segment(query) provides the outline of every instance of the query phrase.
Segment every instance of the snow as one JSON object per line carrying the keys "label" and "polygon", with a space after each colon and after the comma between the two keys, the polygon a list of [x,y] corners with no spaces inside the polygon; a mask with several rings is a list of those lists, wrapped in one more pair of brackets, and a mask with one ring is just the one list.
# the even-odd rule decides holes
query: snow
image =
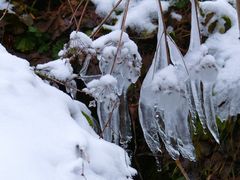
{"label": "snow", "polygon": [[210,1],[200,2],[200,6],[203,14],[205,15],[203,19],[199,19],[203,22],[206,18],[208,14],[213,13],[213,16],[206,25],[207,26],[202,26],[201,29],[203,35],[208,36],[209,34],[208,29],[210,25],[216,21],[217,21],[216,27],[214,32],[215,34],[216,30],[221,31],[224,27],[225,22],[222,17],[226,17],[230,18],[231,22],[231,23],[234,27],[237,23],[236,14],[237,14],[235,9],[225,0],[218,0],[216,1]]}
{"label": "snow", "polygon": [[0,0],[0,10],[5,10],[6,8],[9,13],[13,13],[12,8],[14,7],[10,2],[6,2],[6,0]]}
{"label": "snow", "polygon": [[36,70],[41,71],[41,73],[48,75],[51,75],[49,76],[62,81],[66,82],[64,81],[72,80],[74,78],[73,71],[72,67],[68,60],[69,59],[57,59],[59,60],[51,61],[49,62],[44,64],[40,64],[36,66]]}
{"label": "snow", "polygon": [[234,116],[240,113],[239,104],[239,91],[240,70],[239,53],[240,43],[238,37],[238,29],[237,25],[233,27],[228,31],[224,34],[217,33],[213,35],[207,40],[206,45],[209,47],[210,51],[215,58],[219,67],[219,74],[217,78],[217,81],[214,88],[214,102],[217,114],[222,120],[226,120],[230,116]]}
{"label": "snow", "polygon": [[[58,53],[58,56],[62,58],[67,57],[74,52],[74,50],[85,54],[86,56],[87,54],[92,55],[96,53],[92,47],[92,42],[91,38],[90,38],[85,34],[81,32],[73,31],[70,35],[69,39],[69,43],[65,44],[63,49]],[[81,58],[79,61],[83,61]]]}
{"label": "snow", "polygon": [[181,21],[182,20],[182,16],[181,15],[174,12],[171,12],[171,16],[172,18],[178,20],[176,21]]}
{"label": "snow", "polygon": [[128,88],[131,83],[135,83],[140,75],[141,63],[142,58],[138,52],[138,48],[136,44],[131,40],[130,40],[128,35],[124,32],[122,35],[121,46],[117,55],[116,55],[120,37],[122,32],[119,30],[115,30],[110,33],[100,37],[93,42],[93,47],[95,48],[99,62],[99,66],[101,71],[103,75],[111,73],[118,81],[118,94],[120,95]]}
{"label": "snow", "polygon": [[152,85],[153,91],[157,91],[160,90],[165,91],[169,89],[169,87],[173,87],[172,88],[176,85],[177,85],[175,90],[178,91],[180,91],[180,86],[176,74],[174,66],[170,65],[160,71],[156,73],[152,83],[153,83],[153,87]]}
{"label": "snow", "polygon": [[[153,22],[154,19],[157,19],[157,12],[158,8],[156,0],[136,0],[130,2],[130,5],[128,13],[126,20],[126,27],[131,27],[134,31],[139,32],[145,31],[149,32],[153,32],[158,27]],[[110,12],[114,5],[118,0],[105,0],[103,4],[101,0],[92,0],[96,7],[96,13],[101,15],[105,15]],[[116,25],[104,25],[104,27],[109,29],[114,30],[120,29],[123,13],[119,15],[113,14],[113,18],[117,20],[115,24]],[[165,12],[168,10],[169,6],[169,2],[167,1],[162,1],[163,11]],[[125,1],[123,0],[123,1],[119,6],[116,11],[122,11]]]}
{"label": "snow", "polygon": [[129,179],[137,172],[129,166],[130,163],[125,151],[119,147],[103,140],[99,138],[89,125],[87,121],[81,112],[83,111],[91,117],[89,110],[82,103],[72,100],[69,96],[45,83],[33,73],[28,62],[6,52],[2,46],[0,46],[0,54],[1,58],[0,65],[0,138],[0,147],[1,151],[0,156],[0,179],[11,180],[56,180],[75,180],[79,179],[100,180],[110,180],[114,179],[118,180]]}
{"label": "snow", "polygon": [[85,34],[81,32],[73,31],[70,35],[70,46],[71,48],[78,47],[82,48],[91,47],[92,45],[92,40]]}
{"label": "snow", "polygon": [[[157,19],[157,9],[158,11],[157,1],[155,0],[144,0],[142,1],[137,2],[131,7],[130,7],[128,15],[126,21],[126,26],[130,27],[132,29],[137,32],[141,32],[145,30],[146,31],[151,32],[157,29],[157,25],[153,24],[153,19]],[[164,1],[162,1],[162,3],[163,11],[166,12],[167,11],[169,6],[168,2]]]}
{"label": "snow", "polygon": [[86,84],[87,86],[88,87],[83,90],[90,94],[99,101],[101,102],[106,101],[107,98],[109,98],[113,100],[113,101],[117,99],[118,99],[116,92],[117,92],[117,82],[116,78],[115,78],[109,74],[102,76],[99,80],[95,79],[91,81],[87,84]]}
{"label": "snow", "polygon": [[[117,2],[119,0],[105,0],[103,4],[102,0],[90,0],[95,4],[96,8],[96,13],[102,16],[104,16],[111,11],[113,7]],[[122,3],[123,4],[122,2],[121,5],[118,6],[123,7]]]}

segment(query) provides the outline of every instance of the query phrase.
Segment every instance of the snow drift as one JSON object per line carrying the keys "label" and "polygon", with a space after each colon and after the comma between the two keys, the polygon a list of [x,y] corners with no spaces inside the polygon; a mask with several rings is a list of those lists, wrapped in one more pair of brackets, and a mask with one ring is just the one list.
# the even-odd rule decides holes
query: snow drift
{"label": "snow drift", "polygon": [[129,179],[137,172],[129,166],[130,162],[128,157],[123,149],[113,144],[107,142],[99,138],[89,125],[82,112],[90,115],[89,110],[82,103],[72,100],[69,96],[45,83],[33,73],[27,61],[10,54],[0,44],[0,100],[0,147],[1,151],[0,156],[0,179],[5,180],[78,180],[82,179],[95,180],[110,180],[114,179],[118,180]]}

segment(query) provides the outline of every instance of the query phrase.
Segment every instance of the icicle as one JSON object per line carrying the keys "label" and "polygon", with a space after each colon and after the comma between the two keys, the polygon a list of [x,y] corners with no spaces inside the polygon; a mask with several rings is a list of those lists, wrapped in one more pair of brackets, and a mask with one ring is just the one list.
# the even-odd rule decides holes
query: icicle
{"label": "icicle", "polygon": [[119,103],[119,99],[117,95],[117,80],[112,76],[108,74],[108,75],[103,76],[99,79],[97,80],[93,80],[86,84],[87,88],[84,89],[85,92],[93,96],[97,102],[97,111],[101,128],[102,132],[102,135],[104,139],[111,142],[113,141],[118,144],[119,142],[119,116],[118,111]]}
{"label": "icicle", "polygon": [[203,84],[203,103],[204,111],[206,119],[206,123],[209,130],[217,142],[219,143],[219,137],[218,128],[216,122],[215,110],[214,109],[212,98],[213,85],[216,80],[218,74],[218,70],[216,65],[214,57],[210,55],[208,55],[204,57],[200,63],[198,70],[199,71],[199,75]]}
{"label": "icicle", "polygon": [[124,148],[124,146],[126,147],[128,142],[132,139],[131,126],[131,120],[128,107],[127,96],[126,91],[125,89],[123,93],[120,97],[120,105],[119,109],[120,119],[120,128],[121,136],[120,143]]}
{"label": "icicle", "polygon": [[213,84],[211,83],[205,83],[203,84],[204,88],[203,92],[204,98],[204,107],[206,118],[206,120],[207,126],[209,130],[215,139],[217,143],[220,143],[219,138],[218,128],[216,123],[216,119],[215,112],[212,100],[212,94]]}
{"label": "icicle", "polygon": [[201,85],[199,80],[195,80],[190,82],[191,84],[192,93],[195,107],[196,107],[196,111],[198,115],[199,119],[204,130],[206,129],[206,118],[204,113],[203,110],[202,106],[203,102],[201,99],[202,99],[202,91],[200,85]]}
{"label": "icicle", "polygon": [[203,127],[203,129],[206,129],[206,119],[203,108],[202,94],[201,83],[195,69],[201,59],[205,54],[205,47],[201,47],[201,40],[199,27],[198,12],[196,1],[197,0],[191,0],[191,32],[190,43],[188,51],[185,57],[190,76],[190,80],[187,85],[189,94],[191,105],[190,104],[191,109],[190,109],[193,126],[197,125],[196,124],[197,114]]}
{"label": "icicle", "polygon": [[189,48],[187,53],[190,53],[194,51],[199,49],[201,45],[201,39],[199,25],[198,12],[196,0],[191,0],[191,35]]}
{"label": "icicle", "polygon": [[160,140],[158,134],[158,126],[156,122],[155,120],[154,122],[155,116],[155,114],[153,110],[155,103],[152,97],[153,94],[149,85],[151,81],[148,81],[148,79],[152,79],[150,77],[153,71],[153,66],[148,72],[147,76],[144,81],[141,89],[141,93],[139,103],[139,118],[143,131],[145,139],[151,151],[156,155],[160,152],[161,152],[160,147]]}
{"label": "icicle", "polygon": [[97,102],[97,112],[100,125],[101,129],[101,134],[104,140],[111,142],[112,142],[111,124],[112,122],[113,121],[109,120],[110,117],[109,116],[110,112],[106,112],[104,107],[105,105],[106,107],[105,102]]}

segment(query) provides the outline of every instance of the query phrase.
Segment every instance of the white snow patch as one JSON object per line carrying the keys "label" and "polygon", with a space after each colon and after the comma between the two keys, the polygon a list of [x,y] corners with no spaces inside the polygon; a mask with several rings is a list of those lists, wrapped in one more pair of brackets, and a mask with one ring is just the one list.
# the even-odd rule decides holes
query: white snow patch
{"label": "white snow patch", "polygon": [[[157,19],[157,12],[158,8],[157,1],[155,0],[142,0],[140,1],[136,0],[130,2],[130,5],[126,21],[126,26],[131,28],[135,30],[137,32],[146,31],[151,32],[155,30],[156,30],[157,26],[153,22],[154,19]],[[105,0],[104,3],[100,0],[92,0],[96,7],[96,13],[101,15],[105,15],[110,12],[114,5],[119,0]],[[117,21],[115,25],[104,25],[104,27],[109,29],[114,30],[120,29],[123,13],[119,15],[113,14],[113,18],[117,19]],[[162,1],[161,4],[162,2],[163,11],[165,12],[168,10],[169,6],[169,2],[167,1]],[[119,6],[117,9],[118,11],[122,11],[124,7],[125,1],[123,1]]]}
{"label": "white snow patch", "polygon": [[12,9],[13,7],[13,6],[10,2],[6,2],[6,0],[0,0],[0,10],[5,10],[6,8],[9,13],[13,13]]}
{"label": "white snow patch", "polygon": [[47,75],[50,75],[52,77],[65,82],[66,81],[70,80],[74,78],[73,71],[72,67],[68,60],[69,59],[57,59],[59,60],[51,61],[49,62],[44,64],[40,64],[36,66],[36,69]]}
{"label": "white snow patch", "polygon": [[171,12],[171,16],[172,18],[178,20],[176,21],[181,21],[182,20],[182,16],[181,15],[174,12]]}
{"label": "white snow patch", "polygon": [[116,145],[109,143],[99,138],[88,124],[81,111],[90,113],[82,103],[74,101],[67,95],[53,87],[45,83],[32,72],[28,62],[6,52],[2,46],[0,46],[0,54],[1,58],[0,65],[0,145],[1,152],[0,155],[0,179],[5,180],[77,180],[110,180],[114,179],[118,180],[129,179],[137,172],[128,165],[130,163],[125,151]]}

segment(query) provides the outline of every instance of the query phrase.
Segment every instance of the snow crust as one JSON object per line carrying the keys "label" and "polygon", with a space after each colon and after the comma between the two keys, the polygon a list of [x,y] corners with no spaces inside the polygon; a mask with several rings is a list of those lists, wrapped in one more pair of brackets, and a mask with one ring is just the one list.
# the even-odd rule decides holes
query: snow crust
{"label": "snow crust", "polygon": [[0,138],[0,179],[7,180],[75,180],[79,179],[100,180],[107,180],[118,179],[116,180],[130,179],[137,172],[129,166],[129,159],[123,149],[113,144],[109,143],[98,137],[89,125],[82,113],[82,111],[91,116],[89,110],[82,103],[72,100],[69,96],[45,83],[33,73],[28,62],[10,54],[0,45],[0,54],[1,58],[0,65]]}

